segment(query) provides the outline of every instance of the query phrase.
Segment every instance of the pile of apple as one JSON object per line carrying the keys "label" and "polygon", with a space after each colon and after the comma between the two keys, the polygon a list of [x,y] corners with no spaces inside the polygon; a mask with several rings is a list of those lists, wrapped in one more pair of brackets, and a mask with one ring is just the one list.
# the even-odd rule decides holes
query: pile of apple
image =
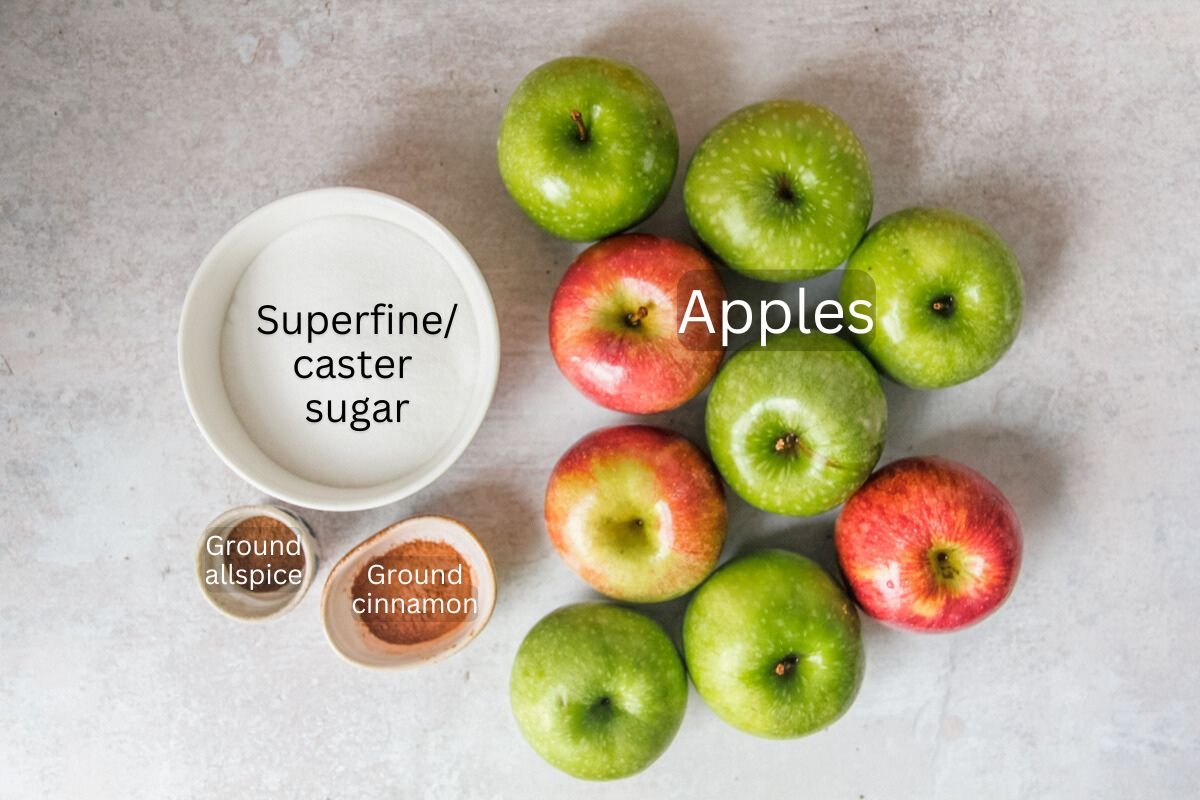
{"label": "pile of apple", "polygon": [[[915,208],[887,216],[867,231],[874,197],[863,145],[843,121],[824,108],[801,102],[771,101],[744,108],[719,123],[700,144],[687,169],[683,195],[689,223],[707,250],[730,268],[766,281],[796,281],[847,264],[840,301],[870,300],[877,324],[871,334],[842,337],[793,329],[753,343],[725,360],[720,335],[698,325],[678,334],[682,299],[698,288],[712,309],[727,299],[720,274],[705,254],[689,245],[647,235],[615,235],[647,218],[665,199],[678,165],[678,141],[673,118],[660,91],[645,74],[626,64],[595,58],[565,58],[543,65],[524,79],[505,110],[498,141],[499,169],[509,193],[532,220],[553,235],[595,243],[568,267],[549,310],[551,351],[566,378],[593,401],[624,413],[651,414],[680,406],[709,386],[705,427],[712,461],[684,437],[657,427],[630,424],[592,432],[571,448],[552,470],[544,513],[550,538],[568,565],[600,593],[625,603],[656,603],[691,593],[682,628],[683,660],[660,625],[635,610],[603,602],[562,607],[536,624],[518,650],[511,677],[511,700],[520,731],[545,760],[576,777],[610,780],[646,768],[666,749],[683,719],[689,674],[701,696],[722,719],[752,735],[795,738],[823,728],[845,713],[857,693],[865,662],[857,606],[880,621],[915,631],[948,631],[974,623],[1002,604],[1014,585],[1022,553],[1019,523],[1008,501],[985,477],[965,466],[935,457],[905,458],[872,473],[884,448],[887,408],[879,372],[908,387],[933,388],[954,385],[985,372],[1009,349],[1019,324],[1024,290],[1017,262],[994,231],[969,217],[948,210]],[[735,558],[714,573],[726,539],[727,515],[722,479],[743,499],[766,512],[809,517],[844,505],[836,524],[835,549],[851,595],[816,563],[795,553],[769,549]]]}

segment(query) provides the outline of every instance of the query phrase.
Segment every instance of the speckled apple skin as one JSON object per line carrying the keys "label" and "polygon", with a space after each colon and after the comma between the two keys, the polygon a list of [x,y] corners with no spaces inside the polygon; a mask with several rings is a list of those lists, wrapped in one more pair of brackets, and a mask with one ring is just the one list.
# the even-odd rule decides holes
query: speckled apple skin
{"label": "speckled apple skin", "polygon": [[[840,564],[857,600],[867,614],[895,627],[919,631],[951,631],[973,624],[995,611],[1009,597],[1017,578],[1022,556],[1022,534],[1017,516],[1006,497],[978,471],[945,459],[930,456],[904,458],[881,469],[846,503],[836,524],[835,542]],[[959,591],[939,584],[929,557],[931,551],[948,545],[961,549],[969,579]]]}
{"label": "speckled apple skin", "polygon": [[[719,330],[692,323],[681,336],[678,327],[689,293],[679,287],[699,287],[710,312],[716,315],[727,297],[718,271],[703,254],[682,242],[643,234],[629,234],[602,241],[584,251],[566,271],[552,301],[549,317],[550,344],[555,361],[566,378],[587,397],[605,407],[626,413],[649,414],[676,408],[700,393],[714,378],[724,354]],[[626,316],[642,309],[647,313],[633,327]]]}
{"label": "speckled apple skin", "polygon": [[[673,181],[678,159],[678,140],[674,120],[661,92],[648,76],[626,63],[595,57],[567,57],[546,63],[529,74],[513,93],[501,120],[497,148],[499,170],[505,187],[521,209],[536,223],[554,235],[577,241],[593,241],[623,230],[642,221],[661,205]],[[578,111],[587,130],[588,141],[581,142],[571,112]]]}
{"label": "speckled apple skin", "polygon": [[566,563],[596,590],[607,596],[630,602],[658,602],[681,596],[699,584],[716,567],[727,534],[727,512],[723,489],[710,461],[686,438],[660,428],[641,425],[626,425],[598,430],[580,440],[557,462],[548,484],[545,501],[545,520],[550,539]]}
{"label": "speckled apple skin", "polygon": [[646,768],[666,750],[679,728],[686,709],[687,681],[681,658],[659,624],[637,612],[605,603],[583,603],[560,608],[539,621],[528,633],[517,652],[510,679],[510,698],[514,716],[525,739],[547,762],[573,776],[593,780],[624,778]]}
{"label": "speckled apple skin", "polygon": [[[859,242],[869,222],[873,204],[872,181],[866,153],[860,141],[844,121],[825,108],[800,101],[774,100],[745,107],[721,121],[703,140],[689,164],[684,186],[684,200],[688,219],[699,238],[732,268],[764,281],[792,281],[823,274],[843,263]],[[786,179],[796,201],[782,202],[776,194],[779,179]]]}
{"label": "speckled apple skin", "polygon": [[[850,259],[840,296],[843,307],[863,298],[875,302],[876,328],[869,336],[858,337],[858,342],[885,374],[910,387],[928,389],[948,387],[976,377],[991,368],[1011,346],[1019,329],[1023,306],[1023,278],[1016,258],[995,231],[978,220],[948,209],[912,208],[894,213],[876,223]],[[948,295],[955,298],[954,314],[945,319],[931,310],[933,300]]]}
{"label": "speckled apple skin", "polygon": [[[843,715],[852,703],[861,683],[865,661],[858,614],[851,600],[825,571],[805,556],[779,550],[767,550],[740,557],[721,568],[694,596],[685,614],[683,633],[685,659],[694,684],[706,703],[726,722],[746,732],[763,737],[786,738],[802,736],[824,728]],[[779,660],[788,657],[796,658],[794,669],[782,676],[774,672]]]}
{"label": "speckled apple skin", "polygon": [[[886,432],[887,404],[877,373],[868,360],[851,345],[832,335],[791,331],[769,337],[765,347],[755,343],[734,354],[720,370],[707,399],[706,432],[712,456],[722,476],[741,497],[758,508],[775,513],[802,516],[818,515],[837,506],[865,481],[882,453]],[[788,433],[796,434],[802,446],[796,454],[787,457],[774,450],[777,439]]]}

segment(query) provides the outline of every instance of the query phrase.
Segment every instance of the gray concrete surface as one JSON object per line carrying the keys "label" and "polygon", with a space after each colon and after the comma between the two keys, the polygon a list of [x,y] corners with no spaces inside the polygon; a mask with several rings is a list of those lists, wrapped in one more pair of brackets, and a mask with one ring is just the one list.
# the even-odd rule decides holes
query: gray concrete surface
{"label": "gray concrete surface", "polygon": [[[434,4],[393,3],[3,2],[0,20],[0,797],[475,797],[1154,798],[1192,796],[1200,783],[1195,501],[1200,447],[1196,188],[1200,183],[1200,8],[1194,3],[729,2],[661,5],[645,2]],[[590,594],[549,548],[540,518],[543,484],[556,457],[583,432],[621,417],[590,405],[556,373],[544,335],[549,296],[576,248],[539,233],[506,198],[494,167],[494,132],[507,95],[529,68],[574,51],[633,60],[659,82],[676,115],[685,159],[710,125],[741,104],[776,95],[818,100],[845,117],[865,142],[876,177],[876,216],[915,203],[947,204],[989,220],[1012,243],[1028,278],[1028,317],[1013,351],[987,376],[951,390],[924,394],[892,387],[889,457],[937,452],[977,466],[1009,494],[1026,524],[1027,558],[1014,598],[996,618],[962,634],[924,639],[867,624],[868,674],[856,706],[830,730],[801,741],[758,741],[723,725],[694,694],[679,739],[652,769],[622,785],[582,785],[545,767],[518,736],[507,705],[507,672],[520,637],[544,612]],[[224,467],[191,424],[176,377],[175,328],[186,286],[205,251],[242,215],[287,192],[342,183],[382,189],[422,205],[453,229],[480,262],[497,301],[503,332],[503,370],[496,401],[476,441],[449,475],[410,500],[363,514],[308,513],[329,564],[358,539],[416,510],[455,514],[476,527],[496,558],[502,587],[498,612],[476,644],[438,667],[392,676],[342,664],[322,638],[316,590],[287,619],[253,628],[220,617],[202,601],[191,567],[201,525],[228,506],[263,499]],[[831,519],[768,518],[735,501],[730,553],[768,541],[831,561]],[[677,188],[646,230],[686,237]],[[659,421],[699,437],[703,404],[696,401]],[[671,624],[677,604],[654,612]]]}

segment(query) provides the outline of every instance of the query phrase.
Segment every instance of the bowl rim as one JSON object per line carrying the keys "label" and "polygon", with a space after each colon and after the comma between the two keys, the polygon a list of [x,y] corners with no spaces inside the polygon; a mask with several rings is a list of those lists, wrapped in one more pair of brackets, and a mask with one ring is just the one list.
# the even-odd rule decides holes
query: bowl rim
{"label": "bowl rim", "polygon": [[[494,301],[487,281],[473,257],[453,233],[434,217],[413,204],[392,195],[366,188],[339,186],[307,190],[280,197],[242,217],[209,249],[189,284],[180,315],[176,347],[179,376],[188,410],[207,444],[233,473],[269,496],[300,507],[328,511],[353,511],[374,509],[411,496],[436,480],[454,465],[478,433],[491,406],[498,382],[500,365],[500,329]],[[336,487],[306,479],[272,460],[279,471],[295,481],[280,481],[274,476],[265,476],[248,467],[235,448],[223,445],[212,429],[216,426],[199,400],[194,369],[185,353],[191,338],[202,334],[197,330],[200,287],[215,274],[231,245],[269,214],[278,212],[281,207],[315,201],[323,202],[330,207],[327,217],[353,211],[339,211],[336,207],[364,201],[387,206],[400,215],[414,218],[444,236],[454,271],[468,294],[478,292],[482,302],[471,304],[480,340],[479,365],[481,389],[473,406],[469,409],[462,435],[448,444],[421,470],[370,487]],[[310,486],[321,488],[322,496],[317,498],[305,490]],[[244,431],[251,444],[258,446],[248,431]]]}
{"label": "bowl rim", "polygon": [[[489,624],[496,608],[499,591],[499,584],[492,556],[470,527],[457,518],[440,514],[417,514],[392,523],[355,544],[330,567],[323,584],[320,603],[320,616],[322,629],[331,648],[345,662],[360,668],[384,672],[413,669],[441,661],[463,649],[475,640]],[[491,591],[480,619],[468,635],[433,652],[425,658],[413,660],[398,660],[385,664],[367,663],[351,657],[336,644],[330,632],[328,618],[332,579],[349,560],[381,538],[393,532],[397,528],[424,520],[438,520],[449,523],[459,528],[475,543],[483,557],[483,564],[490,578]],[[407,646],[415,648],[428,642],[423,642]],[[469,562],[474,569],[476,564]]]}
{"label": "bowl rim", "polygon": [[[319,557],[315,538],[306,522],[298,516],[285,509],[269,504],[252,504],[232,507],[213,519],[204,527],[198,544],[195,561],[197,582],[202,594],[209,604],[225,616],[242,622],[259,623],[270,621],[293,610],[302,600],[309,590],[318,570]],[[206,542],[216,528],[227,526],[234,520],[241,522],[256,516],[268,516],[285,524],[297,534],[304,557],[304,574],[301,582],[291,594],[287,601],[269,613],[256,616],[239,614],[217,602],[212,589],[204,580]]]}

